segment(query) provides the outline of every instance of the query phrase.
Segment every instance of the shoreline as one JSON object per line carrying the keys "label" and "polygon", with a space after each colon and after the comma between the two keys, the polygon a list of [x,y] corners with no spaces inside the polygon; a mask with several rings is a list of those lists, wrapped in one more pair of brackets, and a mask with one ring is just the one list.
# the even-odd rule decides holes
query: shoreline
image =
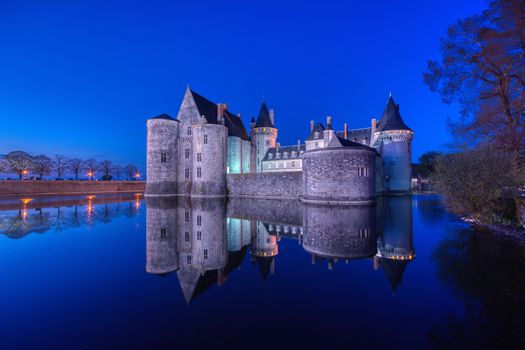
{"label": "shoreline", "polygon": [[462,217],[461,220],[467,223],[474,229],[478,231],[482,231],[487,232],[493,236],[498,238],[503,239],[511,240],[517,244],[525,248],[525,229],[501,224],[485,224],[475,219]]}
{"label": "shoreline", "polygon": [[144,193],[146,185],[145,181],[98,181],[90,180],[86,181],[78,180],[0,180],[0,197],[33,196],[47,196],[70,195],[101,194],[124,193],[136,192],[137,193]]}

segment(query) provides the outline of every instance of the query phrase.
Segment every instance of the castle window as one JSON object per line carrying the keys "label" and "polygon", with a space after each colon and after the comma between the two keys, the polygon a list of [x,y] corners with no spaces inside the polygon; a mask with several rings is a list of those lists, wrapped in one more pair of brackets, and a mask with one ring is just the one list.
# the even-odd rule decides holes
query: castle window
{"label": "castle window", "polygon": [[208,257],[208,249],[204,249],[204,259],[207,259]]}
{"label": "castle window", "polygon": [[292,153],[291,157],[294,158],[297,156],[296,151],[292,151]]}
{"label": "castle window", "polygon": [[201,160],[202,156],[201,158],[201,153],[197,153],[197,162],[201,162],[202,158]]}
{"label": "castle window", "polygon": [[369,169],[366,167],[358,167],[358,176],[363,177],[368,177],[369,175]]}
{"label": "castle window", "polygon": [[187,211],[185,213],[185,222],[189,222],[190,213]]}
{"label": "castle window", "polygon": [[291,161],[291,167],[294,168],[295,166],[295,161]]}
{"label": "castle window", "polygon": [[270,169],[272,168],[272,164],[270,163],[269,162],[267,168]]}
{"label": "castle window", "polygon": [[167,154],[165,153],[161,153],[161,163],[166,163],[167,161]]}
{"label": "castle window", "polygon": [[197,225],[200,226],[202,222],[201,217],[199,214],[197,217]]}
{"label": "castle window", "polygon": [[201,239],[201,235],[202,235],[201,231],[197,231],[197,235],[196,239],[200,241]]}
{"label": "castle window", "polygon": [[189,179],[189,168],[185,168],[185,179]]}
{"label": "castle window", "polygon": [[189,232],[185,232],[185,241],[188,242],[190,241],[190,237]]}
{"label": "castle window", "polygon": [[273,154],[271,153],[268,154],[269,158],[269,159],[273,159]]}
{"label": "castle window", "polygon": [[269,244],[270,242],[270,238],[267,238],[266,243]]}
{"label": "castle window", "polygon": [[201,169],[199,166],[197,169],[197,178],[200,178],[201,176]]}
{"label": "castle window", "polygon": [[187,135],[189,136],[193,135],[192,134],[191,126],[188,126],[187,129]]}
{"label": "castle window", "polygon": [[369,229],[360,229],[359,231],[359,235],[361,239],[367,239],[369,236]]}
{"label": "castle window", "polygon": [[161,228],[160,233],[160,238],[162,239],[166,239],[167,235],[167,229],[165,228]]}
{"label": "castle window", "polygon": [[192,263],[192,256],[191,255],[187,255],[187,263],[188,265]]}
{"label": "castle window", "polygon": [[185,150],[185,158],[188,159],[190,155],[190,151],[187,147]]}
{"label": "castle window", "polygon": [[208,143],[208,135],[205,134],[204,137],[203,143],[206,144]]}
{"label": "castle window", "polygon": [[284,158],[288,158],[288,154],[289,156],[288,152],[284,152],[283,156]]}
{"label": "castle window", "polygon": [[266,140],[266,146],[269,146],[270,145],[270,141],[268,140]]}

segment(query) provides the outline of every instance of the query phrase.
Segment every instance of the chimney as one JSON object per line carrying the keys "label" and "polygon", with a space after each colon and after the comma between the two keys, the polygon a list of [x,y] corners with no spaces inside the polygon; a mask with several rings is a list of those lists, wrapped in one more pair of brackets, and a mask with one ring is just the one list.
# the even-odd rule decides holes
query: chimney
{"label": "chimney", "polygon": [[297,142],[298,152],[300,149],[301,142],[299,138]]}
{"label": "chimney", "polygon": [[348,139],[348,124],[346,123],[344,123],[344,139]]}
{"label": "chimney", "polygon": [[274,110],[272,109],[269,110],[269,115],[272,125],[274,125],[275,127],[274,118]]}
{"label": "chimney", "polygon": [[227,104],[226,104],[221,103],[217,104],[217,121],[219,124],[223,124],[224,117],[225,113],[224,113],[227,109]]}
{"label": "chimney", "polygon": [[250,129],[253,129],[255,126],[256,124],[255,119],[252,115],[252,118],[250,124]]}
{"label": "chimney", "polygon": [[311,120],[310,123],[310,132],[313,132],[315,122],[313,121],[315,120]]}
{"label": "chimney", "polygon": [[332,118],[331,116],[327,116],[326,121],[327,125],[327,129],[330,130],[332,129]]}
{"label": "chimney", "polygon": [[372,131],[371,129],[372,134],[374,133],[377,127],[377,120],[374,118],[372,118],[371,123],[371,127]]}

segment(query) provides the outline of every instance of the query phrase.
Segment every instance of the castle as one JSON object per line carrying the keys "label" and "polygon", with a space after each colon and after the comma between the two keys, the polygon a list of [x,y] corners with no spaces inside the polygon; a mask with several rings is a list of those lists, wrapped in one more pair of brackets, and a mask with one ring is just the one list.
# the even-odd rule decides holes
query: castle
{"label": "castle", "polygon": [[276,198],[299,199],[307,203],[334,204],[367,204],[375,202],[377,194],[410,192],[412,130],[404,123],[399,111],[399,107],[390,96],[380,120],[371,119],[371,127],[349,130],[346,122],[342,131],[335,131],[332,126],[332,117],[328,116],[325,125],[311,121],[309,132],[304,144],[299,141],[296,145],[282,146],[277,142],[278,134],[274,110],[269,110],[264,101],[261,106],[257,120],[251,118],[249,135],[239,115],[230,112],[226,104],[214,103],[193,91],[188,86],[176,119],[164,114],[147,120],[147,179],[146,196],[233,197]]}

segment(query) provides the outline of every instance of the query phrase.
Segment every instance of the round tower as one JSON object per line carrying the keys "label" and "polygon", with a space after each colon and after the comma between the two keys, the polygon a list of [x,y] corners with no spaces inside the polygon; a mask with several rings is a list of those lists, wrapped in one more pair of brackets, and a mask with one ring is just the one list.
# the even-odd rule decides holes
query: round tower
{"label": "round tower", "polygon": [[228,130],[222,123],[216,124],[202,123],[193,126],[193,146],[192,151],[193,167],[192,171],[193,177],[193,181],[191,191],[191,196],[214,197],[219,197],[226,196],[227,149],[228,145]]}
{"label": "round tower", "polygon": [[255,157],[254,155],[255,167],[255,172],[262,172],[262,160],[269,148],[276,147],[277,130],[274,126],[274,113],[272,109],[269,112],[265,102],[263,102],[256,122],[250,124],[251,128],[251,140],[254,147]]}
{"label": "round tower", "polygon": [[399,104],[396,104],[390,95],[388,102],[381,119],[375,129],[373,124],[374,146],[380,151],[382,158],[382,191],[388,193],[409,193],[411,189],[411,144],[413,137],[413,132],[404,122],[399,111]]}
{"label": "round tower", "polygon": [[177,145],[179,134],[179,121],[166,114],[163,114],[147,120],[147,171],[146,196],[165,196],[177,194]]}
{"label": "round tower", "polygon": [[345,140],[345,145],[341,147],[332,147],[307,150],[303,156],[303,182],[304,194],[303,201],[307,203],[353,205],[374,203],[376,198],[375,187],[375,165],[377,154],[373,148]]}

